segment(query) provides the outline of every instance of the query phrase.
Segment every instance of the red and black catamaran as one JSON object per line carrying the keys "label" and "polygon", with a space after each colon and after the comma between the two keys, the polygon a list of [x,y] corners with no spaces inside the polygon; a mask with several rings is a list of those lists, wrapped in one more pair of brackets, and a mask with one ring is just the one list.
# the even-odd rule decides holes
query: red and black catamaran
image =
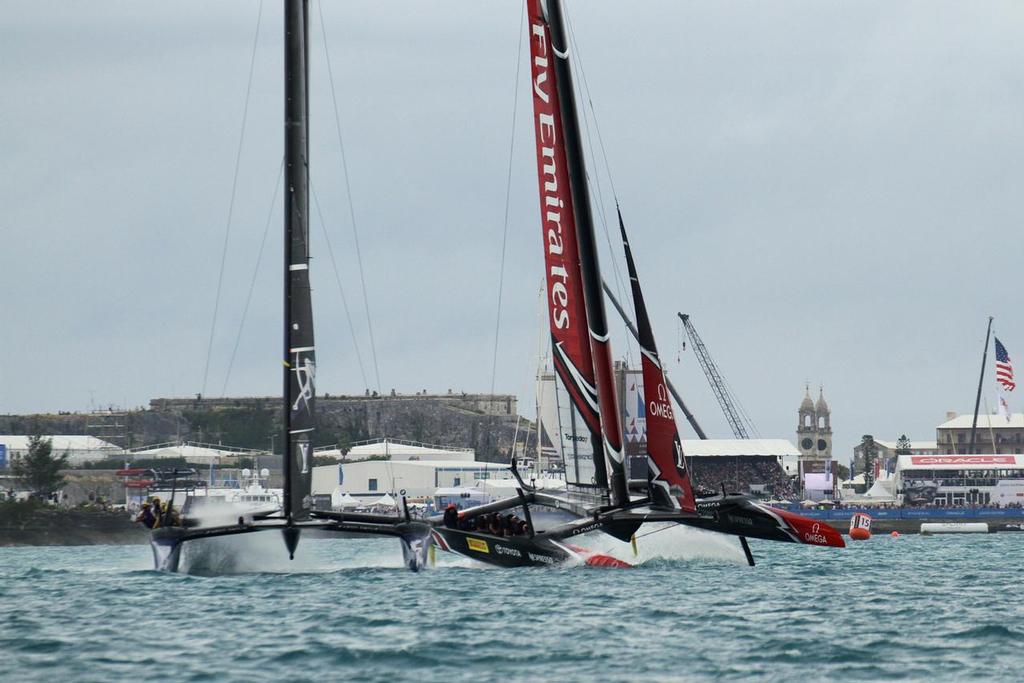
{"label": "red and black catamaran", "polygon": [[568,418],[571,433],[561,434],[567,486],[566,496],[553,496],[532,490],[520,480],[519,496],[462,512],[462,526],[473,527],[472,518],[520,507],[529,522],[538,509],[556,509],[574,518],[539,531],[530,522],[527,536],[499,536],[483,531],[434,524],[433,541],[442,549],[500,566],[545,565],[575,557],[591,564],[617,566],[624,563],[567,542],[583,533],[602,532],[627,542],[641,525],[648,522],[672,522],[739,536],[749,562],[753,563],[746,537],[842,548],[841,534],[827,524],[763,505],[749,496],[724,494],[696,499],[685,462],[665,376],[661,365],[621,212],[618,217],[630,280],[642,360],[649,472],[646,495],[630,496],[626,476],[600,270],[564,17],[560,0],[526,0],[530,30],[531,84],[552,356],[558,390],[569,397]]}

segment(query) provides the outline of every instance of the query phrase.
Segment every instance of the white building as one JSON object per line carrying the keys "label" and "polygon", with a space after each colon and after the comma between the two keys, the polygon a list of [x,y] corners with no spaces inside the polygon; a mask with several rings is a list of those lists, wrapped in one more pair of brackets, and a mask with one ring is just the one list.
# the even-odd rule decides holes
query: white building
{"label": "white building", "polygon": [[[999,415],[978,414],[975,432],[975,445],[972,453],[1013,454],[1024,454],[1024,413],[1013,413],[1007,417]],[[951,412],[947,414],[947,420],[936,427],[936,439],[939,453],[948,455],[971,454],[970,435],[974,417],[973,413],[961,415]]]}
{"label": "white building", "polygon": [[1024,504],[1024,455],[1008,454],[987,455],[901,455],[898,460],[896,474],[898,491],[907,505],[986,505],[992,503],[1004,505],[1011,503]]}
{"label": "white building", "polygon": [[334,465],[313,467],[312,493],[316,495],[349,494],[357,499],[368,500],[381,497],[385,493],[398,497],[404,494],[409,498],[420,498],[432,496],[438,488],[472,486],[478,482],[493,479],[507,479],[511,477],[509,464],[482,462],[471,460],[361,460],[354,462],[347,461]]}
{"label": "white building", "polygon": [[[51,440],[53,456],[58,456],[65,453],[69,454],[69,463],[73,468],[88,462],[103,460],[123,453],[123,449],[111,443],[90,435],[53,435],[43,437]],[[0,435],[0,450],[5,457],[0,457],[0,468],[5,459],[7,465],[28,453],[30,436],[20,435]]]}

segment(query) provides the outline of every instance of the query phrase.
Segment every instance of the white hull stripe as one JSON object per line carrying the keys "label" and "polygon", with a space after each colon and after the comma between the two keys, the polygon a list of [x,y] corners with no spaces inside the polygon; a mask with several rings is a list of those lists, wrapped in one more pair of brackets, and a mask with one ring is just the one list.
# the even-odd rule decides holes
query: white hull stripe
{"label": "white hull stripe", "polygon": [[308,264],[304,263],[302,264],[291,264],[289,267],[289,271],[297,271],[308,270]]}
{"label": "white hull stripe", "polygon": [[289,351],[291,353],[296,353],[310,351],[314,351],[316,347],[310,346],[305,347],[298,347],[290,348]]}

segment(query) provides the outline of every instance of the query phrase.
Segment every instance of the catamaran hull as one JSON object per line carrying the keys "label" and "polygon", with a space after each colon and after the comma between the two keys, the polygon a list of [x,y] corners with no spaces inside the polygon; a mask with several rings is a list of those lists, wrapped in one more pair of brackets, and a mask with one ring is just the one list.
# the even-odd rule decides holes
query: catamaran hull
{"label": "catamaran hull", "polygon": [[711,499],[697,499],[699,516],[679,519],[677,523],[726,534],[775,541],[834,547],[845,547],[845,542],[839,532],[826,523],[765,505],[745,497],[732,495]]}
{"label": "catamaran hull", "polygon": [[437,527],[431,533],[434,543],[442,550],[460,555],[492,565],[511,568],[516,567],[553,566],[574,559],[574,554],[565,546],[555,541],[539,537],[498,537],[453,529]]}
{"label": "catamaran hull", "polygon": [[398,537],[401,543],[404,565],[413,571],[417,571],[427,566],[431,537],[430,525],[422,522],[371,515],[345,515],[337,513],[322,513],[325,519],[291,523],[276,519],[258,520],[254,522],[212,527],[170,527],[155,529],[151,532],[150,543],[154,559],[154,568],[159,571],[178,572],[183,548],[186,542],[197,540],[269,531],[280,531],[289,555],[293,559],[302,531],[315,531],[332,535],[336,537],[373,536]]}

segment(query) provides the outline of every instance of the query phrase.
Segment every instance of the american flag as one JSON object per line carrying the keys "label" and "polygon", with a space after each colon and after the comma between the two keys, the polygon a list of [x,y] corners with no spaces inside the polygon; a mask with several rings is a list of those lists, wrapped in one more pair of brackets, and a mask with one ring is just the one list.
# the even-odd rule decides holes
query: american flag
{"label": "american flag", "polygon": [[1008,391],[1012,391],[1016,385],[1013,379],[1013,368],[1008,354],[1002,343],[995,337],[995,351],[996,361],[995,365],[996,371],[996,381],[1000,384]]}

